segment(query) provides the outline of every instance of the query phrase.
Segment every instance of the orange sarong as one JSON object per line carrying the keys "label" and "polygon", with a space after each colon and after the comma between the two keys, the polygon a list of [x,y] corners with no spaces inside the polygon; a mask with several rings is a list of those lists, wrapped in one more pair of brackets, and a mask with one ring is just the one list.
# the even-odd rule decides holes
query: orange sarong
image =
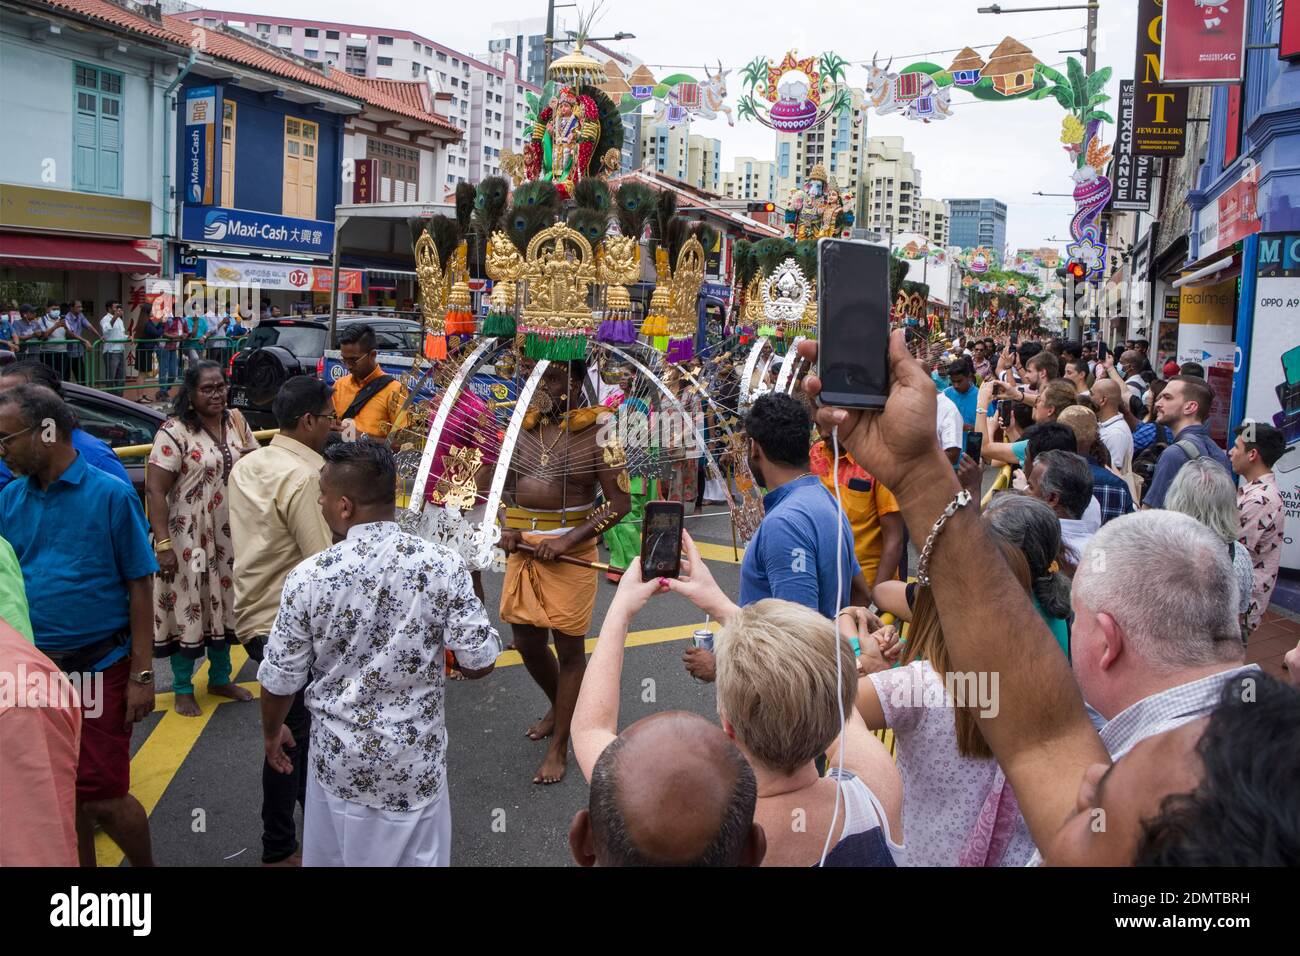
{"label": "orange sarong", "polygon": [[[593,615],[598,585],[598,571],[557,561],[538,561],[529,554],[517,552],[509,555],[501,596],[499,613],[502,621],[551,629],[568,636],[586,636]],[[569,554],[584,561],[598,561],[597,541],[593,538]],[[548,535],[522,532],[525,543],[535,546]]]}

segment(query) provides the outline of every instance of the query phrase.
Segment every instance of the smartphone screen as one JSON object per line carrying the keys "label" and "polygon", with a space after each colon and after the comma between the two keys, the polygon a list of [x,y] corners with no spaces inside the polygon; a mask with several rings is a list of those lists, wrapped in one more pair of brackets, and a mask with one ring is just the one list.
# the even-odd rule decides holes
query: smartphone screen
{"label": "smartphone screen", "polygon": [[647,504],[643,522],[641,560],[643,578],[659,577],[676,578],[679,574],[684,511],[683,502],[653,501]]}
{"label": "smartphone screen", "polygon": [[1003,428],[1009,427],[1012,413],[1010,401],[1007,399],[1001,399],[997,401],[998,410],[998,417]]}
{"label": "smartphone screen", "polygon": [[826,405],[862,408],[883,408],[888,391],[888,341],[890,326],[890,309],[888,279],[889,250],[865,242],[822,238],[818,243],[818,266],[819,374],[821,381],[821,402]]}
{"label": "smartphone screen", "polygon": [[1099,341],[1097,347],[1097,360],[1100,362],[1104,362],[1107,355],[1107,347],[1105,341]]}
{"label": "smartphone screen", "polygon": [[981,452],[982,448],[983,434],[977,431],[971,431],[966,433],[965,438],[965,453],[977,463],[980,461]]}
{"label": "smartphone screen", "polygon": [[1013,348],[1017,346],[1018,342],[1018,330],[1011,330],[1009,337],[1009,347]]}

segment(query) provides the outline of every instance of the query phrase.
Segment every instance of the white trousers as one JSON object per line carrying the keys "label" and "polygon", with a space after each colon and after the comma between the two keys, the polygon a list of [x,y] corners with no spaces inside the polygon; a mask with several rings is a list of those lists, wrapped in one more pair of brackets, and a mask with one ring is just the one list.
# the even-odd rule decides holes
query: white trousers
{"label": "white trousers", "polygon": [[450,866],[451,818],[449,797],[445,787],[437,799],[419,810],[407,812],[376,809],[345,800],[324,789],[309,769],[305,804],[302,861],[304,867],[411,867]]}

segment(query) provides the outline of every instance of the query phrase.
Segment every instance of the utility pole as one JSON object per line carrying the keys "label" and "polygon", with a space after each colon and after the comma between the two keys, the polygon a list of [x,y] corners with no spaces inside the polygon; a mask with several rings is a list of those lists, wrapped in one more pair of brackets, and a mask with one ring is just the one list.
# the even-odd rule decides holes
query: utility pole
{"label": "utility pole", "polygon": [[548,0],[548,8],[546,34],[544,41],[544,56],[543,85],[549,73],[549,67],[553,59],[555,4],[555,0]]}
{"label": "utility pole", "polygon": [[1091,75],[1096,69],[1096,42],[1098,22],[1098,3],[1091,3],[1088,8],[1087,13],[1086,65],[1086,74]]}

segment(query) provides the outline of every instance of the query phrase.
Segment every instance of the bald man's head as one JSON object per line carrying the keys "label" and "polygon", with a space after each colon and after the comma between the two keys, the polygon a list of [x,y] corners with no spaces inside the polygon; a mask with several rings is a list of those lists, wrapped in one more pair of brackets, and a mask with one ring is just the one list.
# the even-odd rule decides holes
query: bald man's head
{"label": "bald man's head", "polygon": [[1093,385],[1090,394],[1096,404],[1107,412],[1107,417],[1111,417],[1111,414],[1119,409],[1120,391],[1120,386],[1110,379],[1106,378],[1100,378]]}
{"label": "bald man's head", "polygon": [[584,865],[619,866],[697,866],[710,867],[757,866],[766,850],[762,829],[753,822],[758,790],[752,769],[720,727],[695,714],[677,711],[646,717],[626,729],[604,750],[592,770],[589,808],[578,812],[570,829],[570,846],[576,860]]}

